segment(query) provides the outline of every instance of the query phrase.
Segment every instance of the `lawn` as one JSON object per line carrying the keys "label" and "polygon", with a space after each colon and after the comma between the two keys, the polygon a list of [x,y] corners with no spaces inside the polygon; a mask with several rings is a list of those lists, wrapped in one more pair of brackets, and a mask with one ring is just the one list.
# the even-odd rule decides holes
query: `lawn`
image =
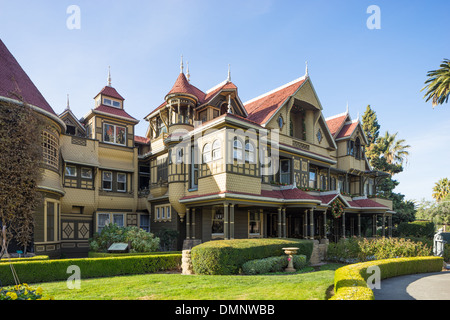
{"label": "lawn", "polygon": [[65,281],[61,282],[42,283],[33,285],[42,287],[45,295],[51,295],[57,300],[137,300],[141,299],[156,300],[326,300],[334,279],[334,271],[343,265],[335,264],[330,264],[323,267],[320,271],[310,272],[300,272],[293,274],[280,274],[251,276],[237,275],[233,276],[187,275],[164,273],[89,279],[81,280],[81,289],[68,289]]}

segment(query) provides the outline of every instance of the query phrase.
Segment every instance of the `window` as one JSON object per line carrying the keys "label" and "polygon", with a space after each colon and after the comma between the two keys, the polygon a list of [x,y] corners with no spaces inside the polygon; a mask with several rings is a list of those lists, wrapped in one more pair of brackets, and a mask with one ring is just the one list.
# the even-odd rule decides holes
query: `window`
{"label": "window", "polygon": [[77,168],[74,166],[66,166],[65,171],[65,176],[74,177],[78,176],[77,175]]}
{"label": "window", "polygon": [[247,142],[245,146],[245,161],[250,163],[254,163],[255,161],[255,152],[253,144],[249,142]]}
{"label": "window", "polygon": [[124,127],[108,124],[104,124],[104,128],[103,141],[109,143],[122,145],[126,145],[126,128]]}
{"label": "window", "polygon": [[344,179],[342,176],[338,178],[338,188],[340,192],[345,192],[344,187]]}
{"label": "window", "polygon": [[150,219],[149,215],[145,214],[141,214],[140,217],[140,228],[144,230],[145,231],[150,232]]}
{"label": "window", "polygon": [[197,189],[198,185],[198,157],[196,153],[196,147],[195,149],[193,145],[191,148],[191,155],[190,174],[190,178],[189,176],[190,182],[190,189],[193,190]]}
{"label": "window", "polygon": [[213,142],[212,149],[212,160],[217,160],[221,158],[221,142],[220,140],[216,140]]}
{"label": "window", "polygon": [[171,208],[170,204],[164,204],[166,205],[161,205],[155,206],[156,215],[155,220],[155,221],[162,222],[170,221],[171,219]]}
{"label": "window", "polygon": [[102,175],[102,189],[107,191],[111,191],[112,189],[112,172],[108,171],[104,171]]}
{"label": "window", "polygon": [[316,170],[314,169],[310,169],[309,172],[309,187],[312,188],[316,188]]}
{"label": "window", "polygon": [[284,125],[284,121],[282,116],[279,116],[278,121],[279,128],[282,129],[283,125]]}
{"label": "window", "polygon": [[212,220],[212,235],[223,235],[224,233],[224,215],[223,210],[222,208],[218,208],[213,211]]}
{"label": "window", "polygon": [[336,190],[337,187],[336,182],[336,178],[334,177],[331,178],[331,183],[330,190]]}
{"label": "window", "polygon": [[108,224],[113,223],[120,227],[124,227],[125,226],[124,221],[125,221],[123,213],[97,213],[97,232],[101,232],[105,226],[110,225]]}
{"label": "window", "polygon": [[46,241],[55,241],[55,210],[56,204],[53,202],[47,202],[47,237]]}
{"label": "window", "polygon": [[117,191],[122,192],[126,192],[126,181],[127,179],[126,174],[122,173],[118,173],[117,176]]}
{"label": "window", "polygon": [[355,155],[356,159],[360,159],[362,158],[361,155],[361,145],[359,137],[357,137],[355,143]]}
{"label": "window", "polygon": [[199,119],[202,123],[207,121],[207,110],[205,110],[199,113]]}
{"label": "window", "polygon": [[280,181],[281,183],[290,184],[290,159],[284,159],[280,160]]}
{"label": "window", "polygon": [[66,124],[66,134],[71,135],[76,135],[76,127],[72,125]]}
{"label": "window", "polygon": [[150,168],[149,164],[148,164],[143,163],[139,164],[139,190],[144,190],[149,189],[150,177]]}
{"label": "window", "polygon": [[59,147],[58,138],[49,132],[47,131],[43,131],[42,134],[42,141],[43,157],[43,163],[55,169],[59,169]]}
{"label": "window", "polygon": [[211,145],[212,144],[208,143],[204,145],[203,150],[203,163],[207,163],[211,161]]}
{"label": "window", "polygon": [[176,163],[179,164],[184,162],[183,159],[184,159],[183,156],[183,148],[181,147],[179,147],[176,152]]}
{"label": "window", "polygon": [[92,179],[92,169],[88,168],[81,168],[81,177],[85,179]]}
{"label": "window", "polygon": [[321,130],[319,129],[317,133],[317,138],[319,143],[321,143],[323,137],[322,134]]}
{"label": "window", "polygon": [[120,108],[121,106],[120,102],[105,98],[103,100],[103,104],[108,106],[117,107],[115,108]]}
{"label": "window", "polygon": [[233,143],[233,159],[238,160],[242,160],[242,145],[241,141],[236,138]]}
{"label": "window", "polygon": [[249,211],[249,235],[260,235],[261,227],[261,219],[260,214],[259,212]]}
{"label": "window", "polygon": [[321,184],[321,188],[322,190],[326,190],[327,188],[327,176],[323,175],[320,176]]}
{"label": "window", "polygon": [[348,141],[347,144],[347,155],[351,155],[354,156],[354,141]]}

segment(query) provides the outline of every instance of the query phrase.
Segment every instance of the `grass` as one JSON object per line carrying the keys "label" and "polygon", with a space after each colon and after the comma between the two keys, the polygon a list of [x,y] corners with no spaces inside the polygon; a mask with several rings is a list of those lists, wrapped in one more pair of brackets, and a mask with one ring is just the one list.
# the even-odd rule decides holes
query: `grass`
{"label": "grass", "polygon": [[43,288],[45,295],[51,295],[57,300],[325,300],[329,298],[329,293],[334,281],[334,271],[343,265],[337,264],[330,264],[322,267],[321,271],[309,272],[300,271],[293,274],[281,274],[250,276],[237,275],[233,276],[187,275],[163,273],[90,279],[81,280],[81,289],[68,289],[65,281],[61,282],[42,283],[38,285]]}

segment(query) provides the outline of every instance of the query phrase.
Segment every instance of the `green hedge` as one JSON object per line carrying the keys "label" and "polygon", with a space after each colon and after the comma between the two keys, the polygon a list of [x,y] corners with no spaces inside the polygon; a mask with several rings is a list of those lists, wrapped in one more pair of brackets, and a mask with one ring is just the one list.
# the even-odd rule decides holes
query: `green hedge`
{"label": "green hedge", "polygon": [[302,254],[306,256],[307,260],[309,261],[313,248],[313,242],[309,240],[291,239],[237,239],[235,240],[222,240],[206,242],[192,248],[191,255],[193,269],[196,274],[223,275],[238,274],[243,264],[247,261],[266,258],[274,256],[279,256],[284,254],[282,248],[287,247],[299,247],[298,254]]}
{"label": "green hedge", "polygon": [[[19,278],[22,283],[35,283],[67,280],[71,273],[67,273],[67,268],[72,265],[80,267],[81,279],[100,277],[107,277],[123,275],[149,273],[166,270],[178,269],[181,264],[181,254],[167,254],[165,255],[151,255],[101,258],[66,259],[18,262],[13,263],[14,268]],[[10,264],[0,264],[0,280],[2,285],[11,285],[15,283],[10,268]]]}
{"label": "green hedge", "polygon": [[0,261],[0,263],[19,262],[28,261],[44,260],[48,260],[49,258],[49,256],[45,255],[36,255],[38,256],[19,258],[10,258],[10,259],[3,257]]}
{"label": "green hedge", "polygon": [[[274,272],[283,272],[288,265],[288,256],[284,256],[270,257],[268,258],[252,260],[245,262],[242,266],[242,271],[244,274],[251,275],[262,274]],[[295,269],[299,270],[303,268],[307,265],[306,256],[302,255],[293,255],[293,264]]]}
{"label": "green hedge", "polygon": [[180,254],[183,252],[179,251],[155,252],[133,253],[109,253],[97,252],[89,251],[88,256],[90,258],[111,257],[119,257],[132,256],[153,255],[178,254]]}
{"label": "green hedge", "polygon": [[435,231],[435,223],[428,221],[414,221],[412,222],[402,222],[397,226],[397,231],[401,236],[410,237],[418,237],[418,238],[422,237],[433,238]]}
{"label": "green hedge", "polygon": [[419,273],[436,272],[441,271],[443,266],[443,259],[439,257],[428,256],[427,257],[398,258],[378,260],[368,262],[353,264],[340,268],[335,271],[334,287],[335,295],[330,299],[335,300],[374,300],[373,292],[368,286],[366,281],[373,273],[367,273],[367,268],[371,266],[378,266],[380,269],[380,278],[384,279],[403,275]]}

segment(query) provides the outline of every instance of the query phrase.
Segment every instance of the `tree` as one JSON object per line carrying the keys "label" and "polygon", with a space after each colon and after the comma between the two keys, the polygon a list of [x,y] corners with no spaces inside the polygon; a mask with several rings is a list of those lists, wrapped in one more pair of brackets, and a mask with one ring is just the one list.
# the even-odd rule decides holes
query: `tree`
{"label": "tree", "polygon": [[444,59],[441,64],[439,69],[430,71],[427,74],[428,80],[425,81],[426,86],[420,91],[427,90],[425,97],[427,103],[431,98],[433,108],[440,104],[447,103],[450,95],[450,59]]}
{"label": "tree", "polygon": [[406,150],[410,148],[410,145],[406,145],[404,139],[397,140],[397,133],[391,135],[387,130],[383,137],[378,138],[377,142],[375,147],[377,154],[385,158],[387,163],[391,165],[395,165],[398,164],[403,165],[404,162],[408,160],[409,153],[410,152]]}
{"label": "tree", "polygon": [[375,142],[377,141],[379,134],[380,125],[378,123],[377,117],[375,111],[368,105],[364,114],[362,118],[362,127],[365,134],[368,140],[368,144],[366,147],[366,157],[372,165],[372,160],[375,158],[374,151]]}
{"label": "tree", "polygon": [[450,192],[450,182],[447,178],[443,178],[436,182],[434,188],[433,186],[433,190],[432,197],[438,201],[438,202],[442,200],[448,196]]}
{"label": "tree", "polygon": [[37,189],[37,184],[41,176],[40,166],[42,157],[41,136],[43,122],[31,108],[24,103],[21,105],[17,104],[3,103],[0,107],[0,190],[0,227],[6,226],[7,232],[6,244],[9,244],[13,237],[19,245],[23,247],[25,253],[27,246],[31,243],[34,224],[34,212],[41,199],[40,194]]}

